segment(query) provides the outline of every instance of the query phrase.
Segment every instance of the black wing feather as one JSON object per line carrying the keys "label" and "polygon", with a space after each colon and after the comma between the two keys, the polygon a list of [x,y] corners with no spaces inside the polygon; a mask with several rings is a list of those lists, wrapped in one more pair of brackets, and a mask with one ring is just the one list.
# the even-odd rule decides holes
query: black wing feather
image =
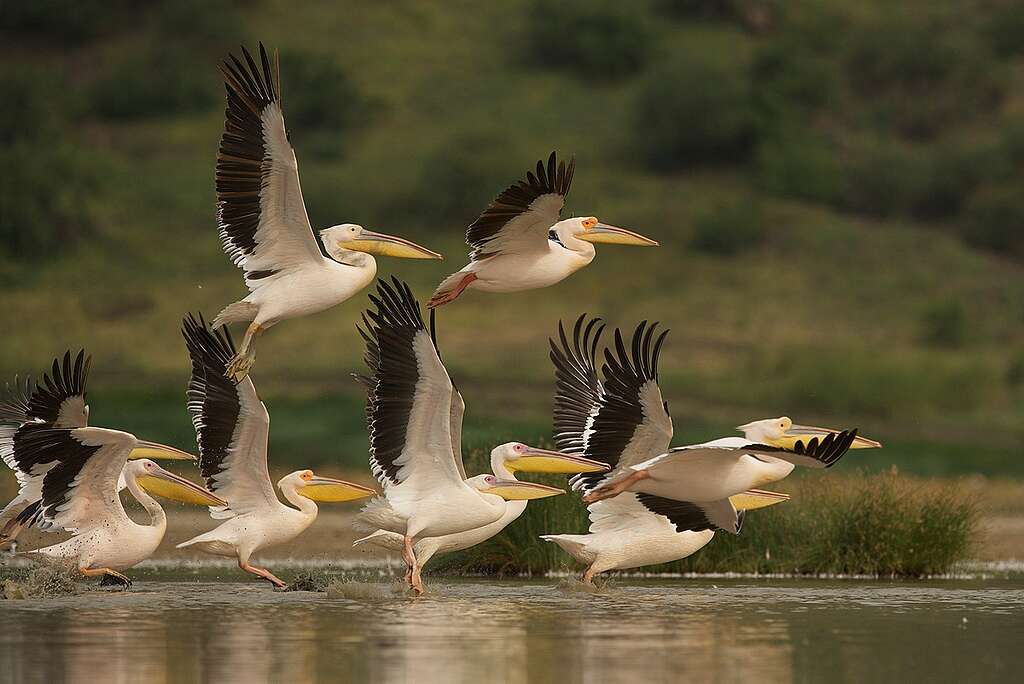
{"label": "black wing feather", "polygon": [[584,434],[591,415],[598,405],[602,391],[596,365],[596,351],[605,326],[599,317],[587,320],[587,314],[581,314],[573,325],[573,341],[569,342],[562,321],[558,325],[559,342],[549,338],[550,358],[555,367],[556,388],[553,415],[554,440],[559,450],[568,453],[582,454],[585,448]]}

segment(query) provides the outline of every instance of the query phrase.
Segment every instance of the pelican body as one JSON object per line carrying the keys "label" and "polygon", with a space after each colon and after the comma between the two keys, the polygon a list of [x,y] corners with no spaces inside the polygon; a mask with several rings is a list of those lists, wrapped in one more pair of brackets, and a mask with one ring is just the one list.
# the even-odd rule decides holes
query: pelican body
{"label": "pelican body", "polygon": [[188,407],[197,436],[200,469],[209,489],[225,500],[223,504],[210,507],[211,517],[226,520],[213,530],[179,544],[177,548],[194,548],[205,553],[236,558],[240,568],[281,588],[286,584],[268,570],[250,564],[252,555],[261,550],[290,541],[306,530],[316,519],[318,511],[317,501],[349,501],[374,494],[372,489],[341,480],[319,476],[307,469],[292,472],[279,480],[277,485],[287,504],[278,499],[270,480],[267,457],[269,415],[249,376],[237,382],[225,371],[236,353],[229,332],[211,330],[202,318],[190,316],[184,318],[182,331],[190,357],[192,369],[188,389]]}
{"label": "pelican body", "polygon": [[428,305],[433,308],[452,302],[468,289],[490,292],[512,292],[549,287],[591,263],[595,256],[594,242],[656,247],[657,242],[631,231],[602,223],[596,217],[588,216],[559,220],[574,173],[575,161],[556,163],[556,154],[552,152],[545,167],[542,161],[537,162],[536,173],[528,172],[525,179],[505,189],[468,228],[465,239],[471,248],[470,263],[444,280],[436,289]]}
{"label": "pelican body", "polygon": [[461,434],[462,401],[452,384],[431,335],[427,333],[419,306],[407,284],[394,279],[392,284],[378,280],[377,295],[369,295],[374,308],[365,312],[361,332],[366,342],[366,360],[371,376],[358,378],[367,390],[367,418],[370,435],[370,468],[383,486],[384,496],[373,499],[364,507],[355,521],[359,529],[382,530],[403,536],[402,553],[409,570],[407,576],[414,591],[423,593],[420,569],[413,546],[422,537],[438,537],[465,532],[498,522],[507,512],[506,500],[521,500],[563,493],[560,489],[486,475],[481,489],[467,482],[460,452],[456,453],[456,434]]}
{"label": "pelican body", "polygon": [[401,238],[367,230],[357,224],[345,223],[320,231],[320,237],[329,257],[324,257],[312,231],[302,196],[294,150],[290,144],[282,110],[279,67],[276,52],[273,65],[263,45],[259,46],[259,65],[243,47],[244,63],[232,55],[222,64],[227,97],[225,128],[219,148],[216,170],[219,233],[223,248],[233,263],[243,269],[249,296],[224,308],[214,321],[214,328],[234,322],[249,322],[240,352],[229,365],[229,371],[238,381],[249,371],[255,360],[255,338],[267,328],[285,319],[314,314],[345,301],[371,283],[377,271],[373,254],[419,259],[441,259],[441,255]]}

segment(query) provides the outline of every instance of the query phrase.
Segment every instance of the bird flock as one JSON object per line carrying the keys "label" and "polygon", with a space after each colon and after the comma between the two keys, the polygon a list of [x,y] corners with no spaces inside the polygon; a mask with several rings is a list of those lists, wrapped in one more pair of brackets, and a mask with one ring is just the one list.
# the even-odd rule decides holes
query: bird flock
{"label": "bird flock", "polygon": [[[286,582],[250,561],[257,552],[295,539],[316,520],[319,504],[367,499],[352,524],[363,535],[354,545],[373,545],[402,554],[410,591],[423,593],[422,568],[436,555],[468,548],[496,535],[522,515],[531,500],[566,494],[562,489],[518,478],[520,473],[562,473],[587,506],[590,522],[588,533],[543,535],[585,566],[584,583],[603,573],[686,558],[710,542],[716,531],[740,534],[746,512],[787,501],[789,496],[760,488],[787,477],[795,467],[829,468],[851,449],[882,446],[852,430],[837,430],[797,425],[786,417],[750,422],[737,428],[743,435],[674,448],[672,419],[658,383],[659,359],[669,332],[645,321],[625,333],[583,313],[551,333],[550,354],[556,386],[553,420],[555,450],[510,440],[490,452],[490,472],[470,476],[463,465],[461,437],[465,403],[440,357],[435,329],[437,310],[471,290],[499,293],[551,287],[593,261],[596,243],[657,247],[657,241],[590,216],[560,218],[575,172],[575,161],[559,161],[554,153],[500,193],[466,230],[470,263],[441,282],[428,300],[429,326],[410,286],[397,278],[378,280],[357,326],[365,345],[365,371],[352,376],[365,389],[370,468],[382,491],[299,469],[272,483],[268,461],[269,415],[252,379],[258,337],[280,321],[329,309],[368,288],[376,279],[376,256],[439,260],[442,255],[403,238],[344,223],[314,233],[303,202],[296,158],[284,123],[278,58],[260,44],[257,57],[244,48],[221,63],[227,105],[215,172],[219,239],[226,254],[242,271],[249,295],[225,307],[209,324],[201,314],[184,315],[181,331],[191,367],[185,402],[195,431],[198,456],[115,429],[90,426],[86,390],[91,361],[85,350],[57,357],[38,381],[14,379],[0,400],[0,456],[17,478],[18,493],[0,512],[0,543],[14,545],[25,528],[68,533],[62,541],[20,554],[42,561],[73,563],[80,573],[128,588],[132,581],[122,572],[151,556],[163,540],[168,520],[156,497],[207,507],[216,527],[176,546],[234,559],[240,569],[283,589]],[[157,460],[194,462],[204,485],[163,468]],[[124,488],[146,510],[149,523],[139,524],[126,514],[120,493]],[[242,345],[236,347],[228,325],[246,323]]]}

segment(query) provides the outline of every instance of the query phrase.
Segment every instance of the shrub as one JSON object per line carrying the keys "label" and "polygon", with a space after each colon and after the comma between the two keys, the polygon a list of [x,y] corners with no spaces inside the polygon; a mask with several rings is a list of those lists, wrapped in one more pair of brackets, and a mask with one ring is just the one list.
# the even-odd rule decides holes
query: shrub
{"label": "shrub", "polygon": [[843,194],[843,171],[837,159],[835,148],[825,137],[807,129],[794,128],[784,132],[778,131],[770,135],[764,135],[758,144],[755,160],[755,171],[758,184],[764,190],[775,195],[796,198],[825,203],[837,203]]}
{"label": "shrub", "polygon": [[81,2],[77,0],[33,0],[28,2],[5,2],[0,13],[0,31],[7,31],[19,37],[29,37],[59,43],[77,44],[94,38],[116,27],[120,27],[124,12],[131,4],[125,0],[103,0],[96,2]]}
{"label": "shrub", "polygon": [[964,236],[968,244],[977,248],[1016,258],[1024,258],[1024,198],[1019,187],[1011,185],[983,189],[971,198],[965,210],[966,220]]}
{"label": "shrub", "polygon": [[749,157],[754,139],[754,127],[750,104],[749,86],[745,71],[735,64],[725,64],[696,55],[667,66],[652,74],[641,89],[635,108],[635,128],[637,132],[637,146],[651,168],[664,171],[684,168],[705,163],[718,163],[741,160]]}
{"label": "shrub", "polygon": [[1019,4],[1014,0],[1009,0],[987,10],[987,18],[984,25],[984,33],[994,52],[1002,58],[1010,58],[1024,54],[1024,15]]}
{"label": "shrub", "polygon": [[168,117],[210,109],[219,99],[218,81],[208,70],[208,65],[191,69],[195,57],[188,50],[171,48],[165,45],[151,47],[140,55],[116,64],[102,77],[92,84],[91,99],[94,112],[101,117],[112,119],[131,119],[151,117]]}
{"label": "shrub", "polygon": [[356,129],[369,114],[370,105],[348,74],[331,55],[305,52],[289,52],[282,60],[283,97],[289,129],[301,137],[309,151],[323,157],[333,157],[342,155],[348,133]]}
{"label": "shrub", "polygon": [[937,303],[928,308],[921,317],[921,338],[924,343],[936,346],[954,348],[962,346],[967,339],[968,325],[966,312],[960,301],[950,300]]}
{"label": "shrub", "polygon": [[753,199],[721,207],[696,219],[694,233],[690,241],[690,247],[696,251],[719,256],[733,256],[761,246],[767,236],[767,230],[758,204]]}
{"label": "shrub", "polygon": [[53,137],[61,126],[61,114],[74,106],[73,101],[65,95],[67,89],[60,79],[56,78],[52,71],[39,68],[22,68],[11,70],[0,77],[0,89],[5,95],[6,103],[0,110],[0,146],[12,145],[20,141],[43,141]]}
{"label": "shrub", "polygon": [[651,35],[637,13],[624,6],[609,2],[594,3],[583,0],[556,2],[537,0],[529,5],[526,51],[531,62],[543,67],[565,69],[591,80],[612,80],[635,73],[642,68],[648,57]]}

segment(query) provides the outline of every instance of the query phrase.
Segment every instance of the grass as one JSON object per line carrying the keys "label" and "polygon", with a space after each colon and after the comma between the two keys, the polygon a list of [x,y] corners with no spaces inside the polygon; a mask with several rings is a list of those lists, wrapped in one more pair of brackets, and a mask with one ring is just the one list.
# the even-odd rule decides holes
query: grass
{"label": "grass", "polygon": [[[786,481],[776,488],[793,493],[792,501],[748,514],[742,533],[737,536],[719,533],[709,545],[690,558],[644,569],[653,572],[835,574],[892,577],[920,577],[944,573],[971,557],[980,512],[973,496],[955,483],[930,481],[903,475],[894,470],[878,473],[844,473],[812,474]],[[532,503],[521,518],[492,540],[452,558],[448,567],[464,572],[515,574],[537,574],[574,567],[574,562],[555,545],[540,540],[538,535],[553,532],[582,533],[587,527],[586,510],[574,494]]]}

